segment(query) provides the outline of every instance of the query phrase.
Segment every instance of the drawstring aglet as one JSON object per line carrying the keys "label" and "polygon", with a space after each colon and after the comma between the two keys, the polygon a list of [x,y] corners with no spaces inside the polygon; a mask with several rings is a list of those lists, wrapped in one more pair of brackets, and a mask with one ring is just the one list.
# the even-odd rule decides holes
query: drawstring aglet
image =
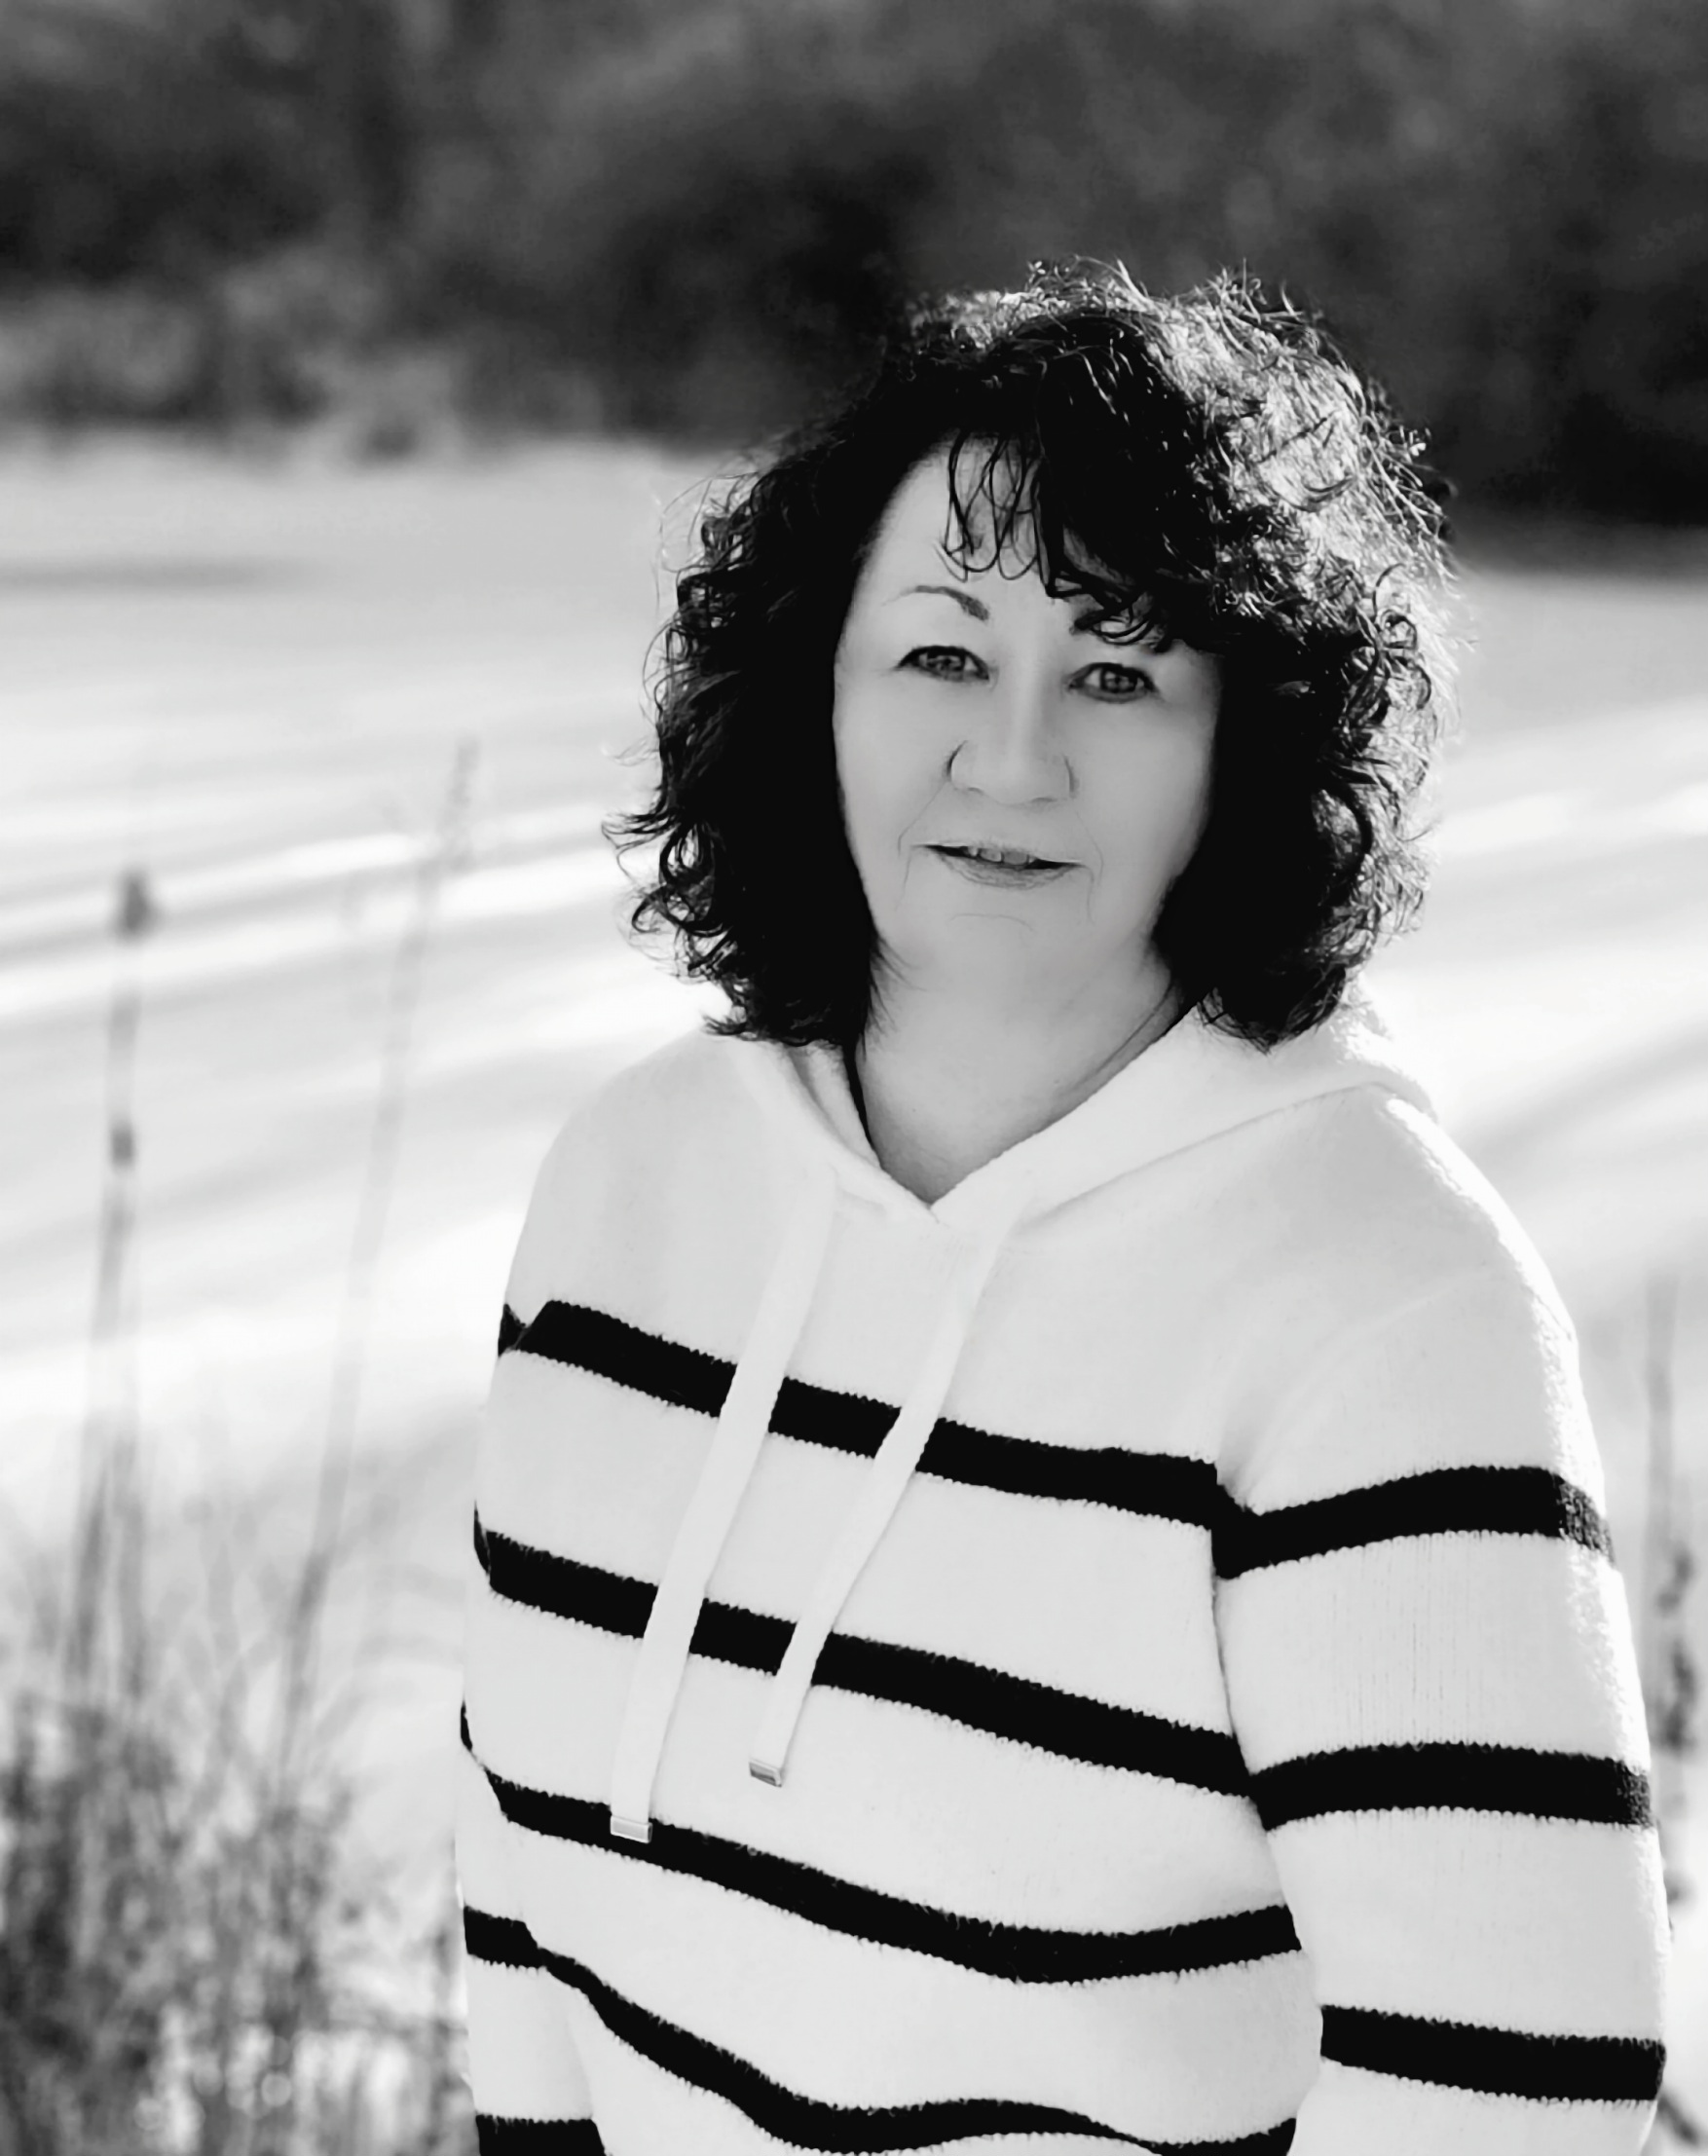
{"label": "drawstring aglet", "polygon": [[649,1843],[651,1838],[651,1822],[650,1818],[638,1819],[620,1816],[613,1811],[610,1818],[610,1833],[614,1838],[640,1843]]}
{"label": "drawstring aglet", "polygon": [[773,1765],[755,1757],[750,1759],[750,1775],[773,1787],[779,1788],[783,1785],[784,1771],[781,1764]]}

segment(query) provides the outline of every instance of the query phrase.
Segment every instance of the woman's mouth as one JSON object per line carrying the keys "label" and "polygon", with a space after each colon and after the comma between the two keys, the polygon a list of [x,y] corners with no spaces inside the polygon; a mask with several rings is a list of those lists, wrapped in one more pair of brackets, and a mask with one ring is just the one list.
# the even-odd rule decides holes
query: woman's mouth
{"label": "woman's mouth", "polygon": [[1011,887],[1051,880],[1067,873],[1072,864],[1034,855],[1022,849],[985,845],[953,846],[945,844],[927,848],[968,880]]}

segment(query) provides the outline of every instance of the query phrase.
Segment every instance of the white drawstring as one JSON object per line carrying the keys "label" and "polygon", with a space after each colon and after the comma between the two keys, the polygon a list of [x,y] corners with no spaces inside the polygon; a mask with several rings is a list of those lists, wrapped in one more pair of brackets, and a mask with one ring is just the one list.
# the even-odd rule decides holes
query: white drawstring
{"label": "white drawstring", "polygon": [[705,1592],[758,1458],[783,1378],[816,1290],[837,1202],[835,1173],[813,1174],[790,1221],[761,1298],[753,1328],[722,1408],[707,1458],[672,1545],[644,1633],[617,1740],[612,1783],[610,1832],[619,1839],[650,1841],[651,1794],[668,1724],[679,1691]]}
{"label": "white drawstring", "polygon": [[884,1533],[929,1439],[957,1366],[975,1310],[1027,1193],[1017,1188],[1008,1207],[987,1227],[962,1262],[913,1385],[880,1447],[796,1626],[778,1672],[771,1683],[750,1758],[750,1773],[772,1786],[781,1786],[788,1754],[821,1651],[856,1580]]}

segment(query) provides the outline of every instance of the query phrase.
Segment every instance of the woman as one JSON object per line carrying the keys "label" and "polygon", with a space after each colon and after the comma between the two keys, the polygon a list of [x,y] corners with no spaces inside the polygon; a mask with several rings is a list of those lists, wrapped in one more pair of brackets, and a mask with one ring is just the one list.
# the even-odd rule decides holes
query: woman
{"label": "woman", "polygon": [[1354,988],[1357,968],[1421,889],[1409,817],[1446,685],[1441,531],[1410,441],[1311,325],[1232,279],[1163,301],[1112,272],[1072,272],[921,317],[855,401],[791,444],[707,521],[663,648],[656,798],[626,834],[663,842],[637,917],[673,926],[689,971],[726,991],[728,1017],[626,1071],[571,1119],[543,1168],[514,1266],[478,1475],[461,1790],[472,2083],[485,2150],[724,2151],[1132,2147],[1348,2156],[1640,2149],[1658,2087],[1665,1921],[1630,1631],[1566,1316],[1516,1223],[1449,1140]]}

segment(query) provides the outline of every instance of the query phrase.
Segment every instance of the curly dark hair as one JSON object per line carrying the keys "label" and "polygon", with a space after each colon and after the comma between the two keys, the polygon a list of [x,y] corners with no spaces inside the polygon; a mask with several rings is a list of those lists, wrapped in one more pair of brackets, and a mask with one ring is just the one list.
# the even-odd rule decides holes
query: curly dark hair
{"label": "curly dark hair", "polygon": [[1212,1022],[1265,1049],[1324,1020],[1379,941],[1410,920],[1423,894],[1424,865],[1410,821],[1451,683],[1445,522],[1419,437],[1405,431],[1314,316],[1230,273],[1179,297],[1147,295],[1118,266],[1035,266],[1021,291],[954,294],[919,310],[854,392],[725,490],[699,522],[700,555],[681,573],[653,676],[658,771],[652,799],[607,828],[620,850],[658,841],[655,871],[631,909],[634,929],[670,928],[686,974],[718,983],[732,1006],[712,1029],[791,1044],[857,1042],[872,1011],[877,943],[843,824],[832,729],[834,657],[855,584],[889,502],[915,465],[947,448],[959,559],[1023,542],[1052,594],[1088,596],[1116,635],[1169,634],[1219,659],[1222,683],[1205,836],[1167,896],[1154,940],[1176,986]]}

